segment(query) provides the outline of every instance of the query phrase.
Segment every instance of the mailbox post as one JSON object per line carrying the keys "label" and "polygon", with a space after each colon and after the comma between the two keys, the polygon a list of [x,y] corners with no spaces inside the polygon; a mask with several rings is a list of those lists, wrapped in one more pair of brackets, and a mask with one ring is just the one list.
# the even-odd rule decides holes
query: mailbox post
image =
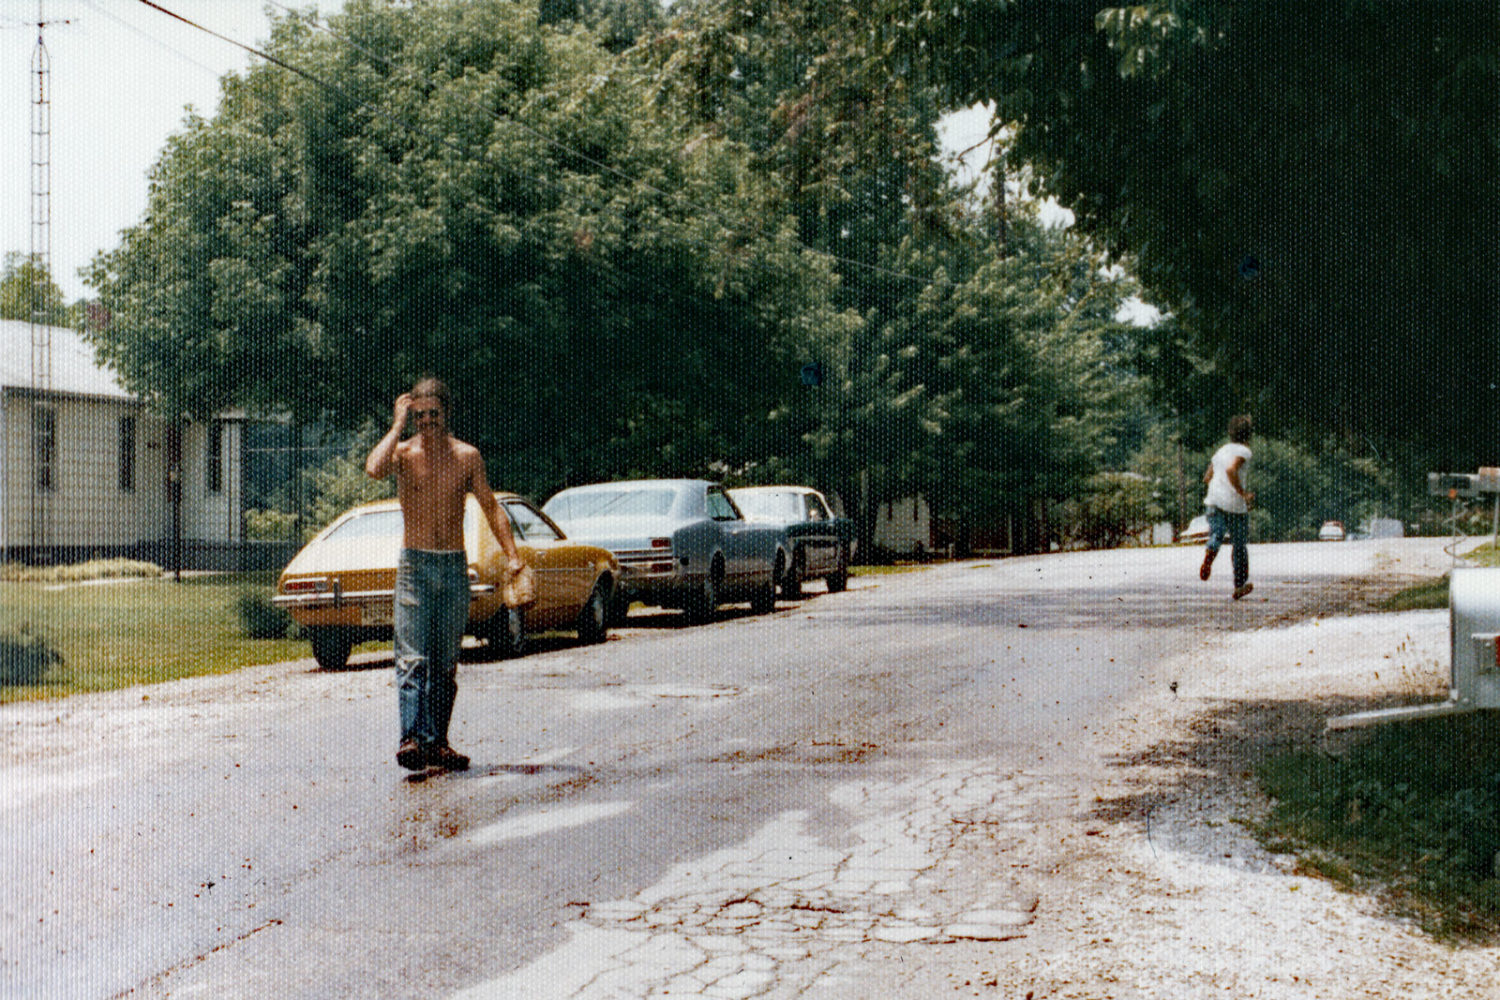
{"label": "mailbox post", "polygon": [[[1500,708],[1500,568],[1455,568],[1450,575],[1450,691],[1446,701],[1406,707],[1357,713],[1327,719],[1327,729],[1335,730],[1395,721],[1456,714],[1478,710]],[[1481,468],[1478,474],[1429,473],[1429,494],[1449,497],[1457,505],[1459,498],[1472,498],[1484,493],[1495,494],[1500,505],[1500,468]]]}

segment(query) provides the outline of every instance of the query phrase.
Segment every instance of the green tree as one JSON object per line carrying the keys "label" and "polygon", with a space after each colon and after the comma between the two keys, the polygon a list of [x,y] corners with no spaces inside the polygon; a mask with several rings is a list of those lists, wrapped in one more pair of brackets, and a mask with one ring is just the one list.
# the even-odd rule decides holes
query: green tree
{"label": "green tree", "polygon": [[69,317],[63,294],[53,280],[51,275],[36,257],[18,252],[10,252],[5,255],[3,269],[0,273],[0,319],[24,320],[29,321],[34,318],[46,324],[64,325]]}
{"label": "green tree", "polygon": [[[1493,304],[1500,299],[1500,245],[1487,222],[1499,216],[1500,104],[1500,18],[1494,5],[1456,0],[1338,0],[1326,3],[1243,3],[1226,0],[1165,0],[1129,6],[1047,0],[871,0],[857,12],[828,16],[802,49],[819,52],[801,96],[819,111],[816,134],[858,156],[868,108],[896,91],[933,92],[941,108],[991,102],[997,127],[1015,135],[1006,160],[1029,166],[1035,183],[1074,209],[1082,228],[1136,259],[1149,296],[1176,315],[1155,354],[1164,393],[1200,444],[1212,437],[1229,411],[1252,409],[1265,426],[1377,443],[1413,464],[1465,468],[1494,460],[1500,400],[1493,374],[1500,362]],[[839,97],[870,94],[869,105]],[[735,5],[762,14],[764,3]]]}
{"label": "green tree", "polygon": [[542,495],[563,483],[651,472],[689,473],[748,462],[747,444],[772,410],[795,351],[781,336],[818,297],[818,272],[771,219],[751,228],[741,220],[764,219],[758,181],[725,142],[683,143],[679,121],[651,103],[644,78],[583,33],[539,25],[536,7],[497,0],[433,2],[416,10],[353,0],[325,34],[291,16],[277,21],[269,50],[276,60],[229,79],[215,119],[190,119],[155,168],[149,215],[95,264],[91,280],[115,318],[99,342],[132,384],[197,414],[235,404],[315,418],[325,411],[345,427],[388,419],[390,397],[423,370],[446,376],[460,400],[454,426],[500,464],[492,481]]}
{"label": "green tree", "polygon": [[579,23],[593,31],[605,48],[615,53],[626,50],[645,37],[652,36],[665,26],[667,17],[664,5],[658,0],[539,0],[539,19],[542,24]]}
{"label": "green tree", "polygon": [[1043,497],[1064,494],[1098,467],[1115,423],[1124,352],[1107,341],[1124,284],[1094,280],[1100,256],[1082,241],[1045,231],[1025,205],[975,212],[965,193],[955,189],[937,161],[936,125],[942,106],[937,85],[884,62],[881,30],[861,6],[820,2],[697,0],[675,5],[672,36],[640,50],[655,69],[660,101],[683,108],[700,129],[740,145],[797,221],[800,239],[823,253],[838,280],[829,288],[829,307],[840,318],[804,341],[804,361],[819,364],[824,384],[790,400],[778,414],[787,439],[807,447],[757,471],[772,478],[790,472],[864,499],[864,522],[882,500],[922,492],[940,514],[965,526],[1032,509]]}

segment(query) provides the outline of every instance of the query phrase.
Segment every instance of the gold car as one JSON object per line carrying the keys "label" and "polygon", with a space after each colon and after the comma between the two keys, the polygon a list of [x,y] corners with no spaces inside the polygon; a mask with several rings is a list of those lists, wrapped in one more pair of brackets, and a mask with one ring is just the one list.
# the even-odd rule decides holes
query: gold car
{"label": "gold car", "polygon": [[[534,569],[538,600],[518,614],[505,607],[500,591],[506,559],[474,497],[467,498],[464,531],[472,595],[466,633],[485,640],[505,656],[520,652],[527,631],[575,630],[581,643],[599,643],[606,638],[608,608],[620,567],[614,555],[604,548],[570,542],[560,529],[522,496],[496,492],[496,498],[509,520],[522,559]],[[314,657],[322,669],[339,669],[345,666],[354,643],[389,639],[392,634],[394,583],[402,536],[402,514],[397,500],[388,500],[358,506],[344,513],[310,540],[281,573],[273,603],[287,610],[310,640]]]}

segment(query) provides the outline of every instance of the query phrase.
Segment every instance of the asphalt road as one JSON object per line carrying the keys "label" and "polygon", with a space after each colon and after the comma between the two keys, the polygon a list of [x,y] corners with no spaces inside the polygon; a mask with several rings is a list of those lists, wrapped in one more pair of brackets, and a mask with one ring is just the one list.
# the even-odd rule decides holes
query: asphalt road
{"label": "asphalt road", "polygon": [[1359,578],[1394,579],[1437,546],[1414,542],[1253,547],[1256,593],[1236,604],[1225,579],[1197,581],[1198,549],[1131,550],[949,564],[915,573],[857,578],[845,594],[818,594],[758,618],[737,605],[712,626],[682,627],[675,613],[637,614],[604,645],[582,648],[557,638],[517,661],[486,662],[476,649],[462,666],[452,742],[475,759],[473,770],[413,784],[394,763],[396,712],[387,654],[331,675],[304,661],[153,688],[0,709],[6,898],[0,909],[0,992],[11,997],[412,997],[858,996],[858,968],[914,946],[1019,935],[1038,903],[1021,858],[991,864],[1060,795],[1068,774],[1095,766],[1075,749],[1090,727],[1143,690],[1155,662],[1188,649],[1208,630],[1257,628],[1345,608]]}

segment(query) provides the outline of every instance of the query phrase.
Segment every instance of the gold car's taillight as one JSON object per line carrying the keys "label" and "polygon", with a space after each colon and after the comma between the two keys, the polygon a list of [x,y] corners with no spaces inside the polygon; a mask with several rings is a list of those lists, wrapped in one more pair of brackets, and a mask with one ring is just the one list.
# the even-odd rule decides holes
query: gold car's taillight
{"label": "gold car's taillight", "polygon": [[287,593],[297,593],[324,592],[328,590],[328,580],[324,577],[289,580],[284,584],[283,591]]}

